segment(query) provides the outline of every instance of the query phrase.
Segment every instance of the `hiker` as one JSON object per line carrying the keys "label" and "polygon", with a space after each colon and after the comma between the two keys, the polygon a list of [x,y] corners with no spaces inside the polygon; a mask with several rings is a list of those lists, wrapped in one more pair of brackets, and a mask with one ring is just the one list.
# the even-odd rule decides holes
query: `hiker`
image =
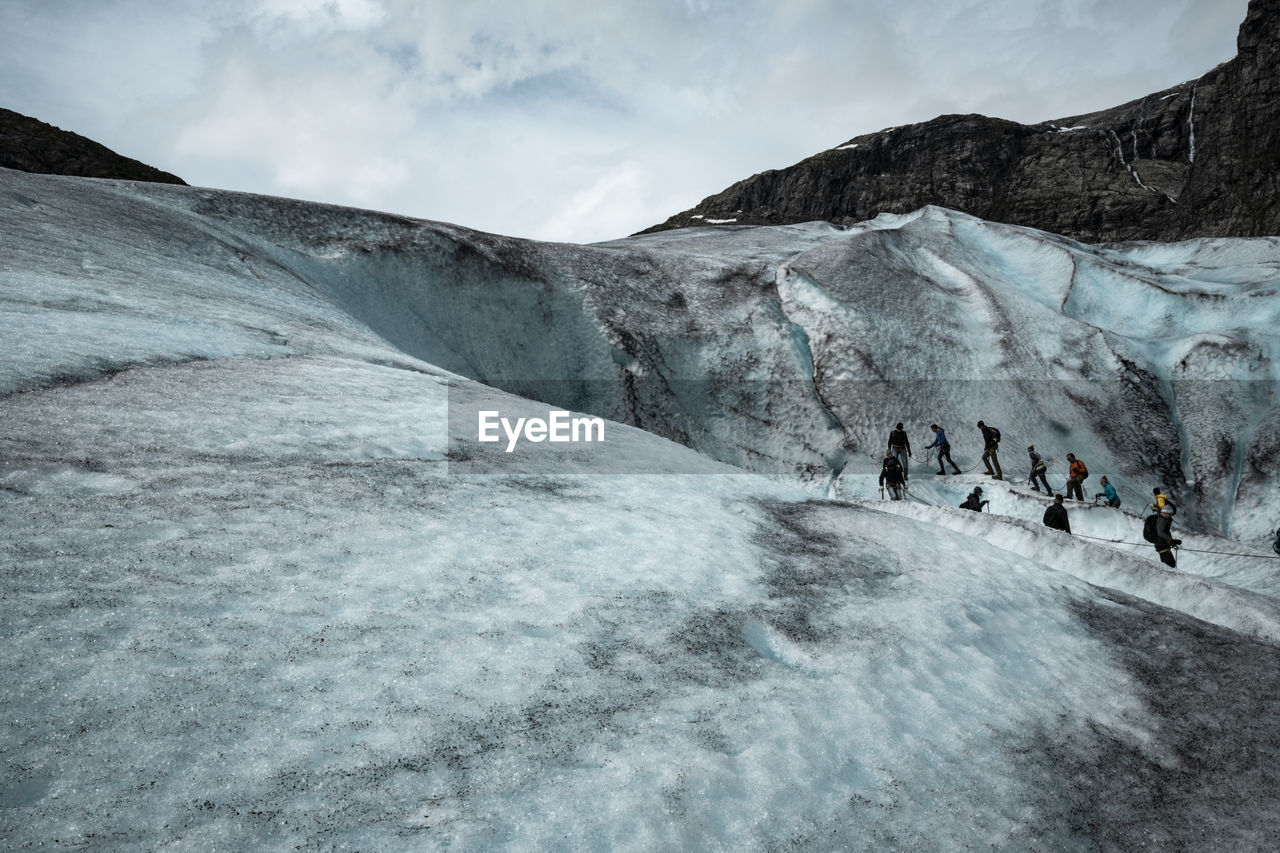
{"label": "hiker", "polygon": [[1027,449],[1029,454],[1031,465],[1031,472],[1029,478],[1029,483],[1035,491],[1041,491],[1036,481],[1038,477],[1041,483],[1043,483],[1045,493],[1052,494],[1052,490],[1049,486],[1046,476],[1047,465],[1036,451],[1034,445],[1030,445]]}
{"label": "hiker", "polygon": [[[986,473],[997,480],[1003,480],[1002,473],[997,454],[999,441],[1001,437],[1000,432],[997,428],[986,426],[983,421],[979,420],[976,425],[980,430],[984,444],[984,451],[981,458],[986,465]],[[992,471],[993,464],[996,470]]]}
{"label": "hiker", "polygon": [[979,512],[989,503],[989,500],[982,499],[982,487],[975,487],[963,503],[959,505],[959,507]]}
{"label": "hiker", "polygon": [[1158,513],[1148,517],[1144,525],[1143,537],[1152,542],[1163,563],[1171,567],[1176,567],[1176,560],[1172,549],[1182,544],[1182,540],[1173,538],[1171,531],[1171,524],[1174,511],[1171,504],[1166,504]]}
{"label": "hiker", "polygon": [[1043,517],[1043,524],[1047,527],[1071,533],[1067,510],[1064,504],[1064,497],[1060,494],[1055,494],[1053,503],[1046,508]]}
{"label": "hiker", "polygon": [[889,452],[898,459],[901,467],[903,480],[909,478],[909,470],[910,444],[902,422],[898,422],[890,434],[888,440]]}
{"label": "hiker", "polygon": [[1087,468],[1083,462],[1075,457],[1073,453],[1068,453],[1066,457],[1069,464],[1068,480],[1066,486],[1067,497],[1083,502],[1084,498],[1082,490],[1082,483],[1088,476]]}
{"label": "hiker", "polygon": [[1094,499],[1095,504],[1102,503],[1107,506],[1116,507],[1120,506],[1121,502],[1114,488],[1110,483],[1107,477],[1103,476],[1100,481],[1103,491],[1095,494]]}
{"label": "hiker", "polygon": [[1158,514],[1163,507],[1170,502],[1168,495],[1164,493],[1160,487],[1155,487],[1153,490],[1153,500],[1151,505],[1153,512]]}
{"label": "hiker", "polygon": [[882,494],[884,487],[888,484],[893,501],[901,500],[903,485],[905,478],[903,469],[897,456],[889,452],[882,464],[882,470],[879,477],[879,484]]}
{"label": "hiker", "polygon": [[930,429],[934,431],[935,435],[934,443],[926,447],[926,451],[933,448],[938,448],[938,459],[940,467],[938,474],[947,474],[943,465],[944,461],[951,464],[953,469],[952,473],[957,475],[961,473],[960,469],[955,464],[950,455],[950,446],[947,440],[944,430],[936,424],[931,424]]}

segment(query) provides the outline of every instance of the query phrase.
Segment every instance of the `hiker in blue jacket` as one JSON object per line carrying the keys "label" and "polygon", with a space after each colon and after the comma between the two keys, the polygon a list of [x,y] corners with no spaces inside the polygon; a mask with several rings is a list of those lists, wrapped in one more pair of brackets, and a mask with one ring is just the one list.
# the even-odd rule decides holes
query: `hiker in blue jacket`
{"label": "hiker in blue jacket", "polygon": [[952,466],[953,470],[952,474],[961,474],[960,469],[955,464],[950,455],[950,446],[944,431],[936,424],[931,424],[929,428],[935,432],[935,438],[933,443],[926,447],[926,450],[934,448],[938,448],[938,459],[940,467],[938,474],[946,474],[944,466],[944,460]]}
{"label": "hiker in blue jacket", "polygon": [[1121,502],[1114,488],[1110,483],[1107,477],[1103,476],[1100,481],[1103,491],[1095,494],[1095,503],[1105,503],[1105,505],[1113,507],[1119,507]]}

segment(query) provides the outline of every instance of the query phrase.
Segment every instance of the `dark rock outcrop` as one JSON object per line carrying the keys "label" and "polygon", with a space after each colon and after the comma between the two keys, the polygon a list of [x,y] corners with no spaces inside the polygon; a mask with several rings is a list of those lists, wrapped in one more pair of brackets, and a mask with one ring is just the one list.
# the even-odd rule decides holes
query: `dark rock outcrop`
{"label": "dark rock outcrop", "polygon": [[783,224],[819,220],[845,224],[869,219],[882,212],[905,213],[930,204],[961,210],[989,220],[1029,226],[1089,242],[1217,236],[1280,235],[1280,28],[1280,0],[1253,0],[1238,36],[1238,56],[1196,79],[1107,110],[1031,125],[977,115],[951,115],[860,136],[790,167],[761,173],[738,183],[647,231],[730,221],[740,224]]}
{"label": "dark rock outcrop", "polygon": [[186,184],[181,178],[118,154],[96,142],[30,117],[0,107],[0,167],[36,173],[103,178],[113,178],[175,184]]}

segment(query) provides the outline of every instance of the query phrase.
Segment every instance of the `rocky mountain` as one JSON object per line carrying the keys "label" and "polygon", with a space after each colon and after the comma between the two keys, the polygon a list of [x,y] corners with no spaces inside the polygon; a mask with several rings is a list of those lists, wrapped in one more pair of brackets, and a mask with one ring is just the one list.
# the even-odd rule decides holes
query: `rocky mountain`
{"label": "rocky mountain", "polygon": [[1141,239],[1170,240],[1198,236],[1260,236],[1280,233],[1280,75],[1277,71],[1277,46],[1280,42],[1280,1],[1253,0],[1238,35],[1238,56],[1198,78],[1110,109],[1031,125],[978,115],[951,115],[862,135],[785,169],[764,172],[742,181],[651,228],[648,232],[708,223],[783,224],[820,220],[846,225],[886,213],[907,213],[930,203],[964,211],[987,220],[1024,225],[1093,243]]}
{"label": "rocky mountain", "polygon": [[25,172],[100,178],[113,178],[175,184],[186,184],[181,178],[119,154],[94,141],[10,110],[0,108],[0,166]]}

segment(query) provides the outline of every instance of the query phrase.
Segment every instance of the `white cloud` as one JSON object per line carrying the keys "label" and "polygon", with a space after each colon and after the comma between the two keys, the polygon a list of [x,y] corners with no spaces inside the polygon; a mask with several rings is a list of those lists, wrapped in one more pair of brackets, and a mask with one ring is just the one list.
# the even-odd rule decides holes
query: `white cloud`
{"label": "white cloud", "polygon": [[633,161],[626,161],[601,175],[589,186],[577,191],[559,203],[559,210],[554,210],[551,217],[541,230],[540,239],[561,241],[575,241],[586,223],[599,233],[623,236],[632,225],[631,213],[627,208],[642,196],[645,174],[641,165]]}
{"label": "white cloud", "polygon": [[387,19],[385,9],[377,0],[260,0],[258,18],[271,23],[283,22],[301,28],[303,34],[310,36],[320,35],[345,30],[362,30],[371,28]]}
{"label": "white cloud", "polygon": [[906,4],[891,0],[626,0],[604,3],[593,0],[228,0],[217,4],[131,0],[53,3],[12,0],[0,31],[0,96],[6,106],[49,120],[198,183],[368,206],[521,236],[597,241],[646,227],[752,173],[782,167],[859,134],[948,112],[980,112],[1032,122],[1105,107],[1199,74],[1230,55],[1247,0],[1140,0],[1119,6],[1090,0],[944,0]]}

